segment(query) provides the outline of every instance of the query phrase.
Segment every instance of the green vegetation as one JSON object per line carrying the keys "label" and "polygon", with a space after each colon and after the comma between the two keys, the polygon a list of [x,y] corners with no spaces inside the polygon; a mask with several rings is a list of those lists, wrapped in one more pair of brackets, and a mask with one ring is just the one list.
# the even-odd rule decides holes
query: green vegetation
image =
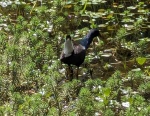
{"label": "green vegetation", "polygon": [[[150,114],[150,33],[150,12],[149,10],[150,4],[149,0],[46,0],[1,0],[0,3],[0,81],[0,116],[149,116]],[[59,56],[63,47],[64,38],[65,34],[70,34],[77,40],[85,35],[90,28],[97,28],[101,30],[101,34],[105,39],[104,44],[100,39],[95,39],[88,52],[84,63],[81,67],[79,80],[74,79],[71,81],[67,80],[65,76],[65,65],[60,63]],[[93,72],[93,77],[91,78],[89,73]]]}

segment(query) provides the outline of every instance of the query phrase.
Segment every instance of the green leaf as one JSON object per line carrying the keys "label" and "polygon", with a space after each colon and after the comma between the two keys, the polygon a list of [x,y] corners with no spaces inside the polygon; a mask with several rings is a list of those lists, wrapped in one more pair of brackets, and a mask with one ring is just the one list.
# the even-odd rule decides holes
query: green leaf
{"label": "green leaf", "polygon": [[143,65],[146,61],[146,58],[142,57],[138,57],[137,59],[136,57],[136,61],[139,65]]}
{"label": "green leaf", "polygon": [[104,91],[104,95],[107,97],[109,97],[111,92],[111,89],[110,88],[106,88]]}
{"label": "green leaf", "polygon": [[109,102],[109,100],[105,99],[103,99],[103,102],[106,106]]}
{"label": "green leaf", "polygon": [[131,105],[133,102],[133,98],[131,96],[128,100]]}
{"label": "green leaf", "polygon": [[16,116],[23,116],[24,115],[22,111],[19,109],[16,114]]}

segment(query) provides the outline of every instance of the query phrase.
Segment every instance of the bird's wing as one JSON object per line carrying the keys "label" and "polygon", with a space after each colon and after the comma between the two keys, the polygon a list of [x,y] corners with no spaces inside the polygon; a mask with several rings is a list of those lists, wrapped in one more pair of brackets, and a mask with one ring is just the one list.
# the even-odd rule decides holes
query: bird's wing
{"label": "bird's wing", "polygon": [[64,51],[64,50],[61,52],[60,59],[66,58],[72,55],[73,53],[73,52],[69,54],[65,54]]}
{"label": "bird's wing", "polygon": [[85,47],[79,44],[80,45],[74,45],[74,54],[78,54],[84,50],[85,50]]}

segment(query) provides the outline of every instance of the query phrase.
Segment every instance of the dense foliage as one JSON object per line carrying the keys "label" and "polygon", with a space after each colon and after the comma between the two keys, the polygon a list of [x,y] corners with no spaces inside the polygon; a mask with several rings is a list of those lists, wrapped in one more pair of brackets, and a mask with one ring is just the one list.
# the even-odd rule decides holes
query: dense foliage
{"label": "dense foliage", "polygon": [[[0,3],[0,81],[0,115],[17,116],[71,116],[150,116],[150,56],[150,4],[149,0],[67,0],[1,0]],[[104,42],[98,39],[95,39],[88,52],[84,63],[81,67],[80,74],[80,80],[73,79],[72,81],[68,81],[65,76],[65,68],[66,66],[60,63],[59,58],[60,53],[63,47],[64,38],[65,34],[71,34],[75,40],[82,38],[91,28],[98,28],[106,41]],[[93,71],[93,76],[90,77],[89,71]]]}

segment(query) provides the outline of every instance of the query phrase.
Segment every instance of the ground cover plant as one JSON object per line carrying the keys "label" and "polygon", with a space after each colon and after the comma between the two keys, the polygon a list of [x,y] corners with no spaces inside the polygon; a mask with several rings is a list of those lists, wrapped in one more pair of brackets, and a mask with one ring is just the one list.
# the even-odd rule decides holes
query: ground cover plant
{"label": "ground cover plant", "polygon": [[[0,3],[0,81],[0,115],[4,116],[83,116],[150,116],[150,12],[150,0],[46,0],[1,0]],[[101,35],[105,38],[105,41],[95,38],[87,53],[85,61],[80,68],[79,80],[74,79],[71,81],[67,80],[66,75],[66,65],[62,64],[59,59],[60,54],[63,47],[64,39],[66,34],[70,34],[75,41],[85,36],[85,34],[92,28],[97,28],[101,31]],[[74,66],[74,73],[77,71]],[[90,75],[92,72],[92,78]]]}

